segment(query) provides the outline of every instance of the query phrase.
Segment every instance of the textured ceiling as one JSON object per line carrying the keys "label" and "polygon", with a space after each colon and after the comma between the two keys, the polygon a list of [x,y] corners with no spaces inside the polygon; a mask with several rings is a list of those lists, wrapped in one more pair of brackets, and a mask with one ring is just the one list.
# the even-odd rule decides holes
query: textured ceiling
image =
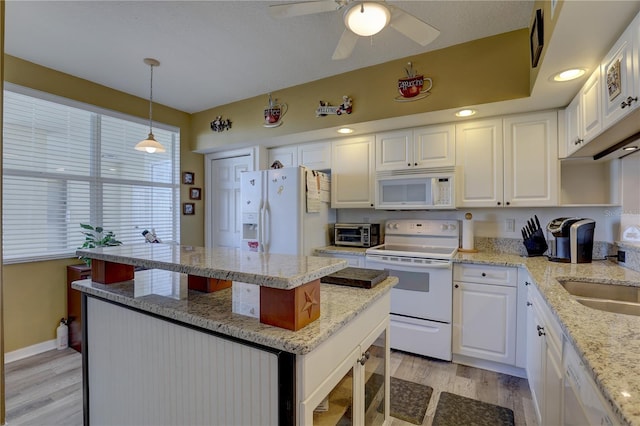
{"label": "textured ceiling", "polygon": [[142,62],[145,57],[157,58],[162,64],[154,72],[154,101],[187,112],[195,112],[344,72],[529,26],[534,1],[391,1],[393,5],[413,14],[441,31],[440,36],[430,46],[422,47],[389,27],[372,38],[360,38],[352,56],[346,60],[332,61],[331,56],[344,28],[341,11],[275,20],[268,13],[268,5],[286,3],[281,1],[57,1],[6,1],[5,52],[11,55],[147,99],[149,88],[149,68]]}

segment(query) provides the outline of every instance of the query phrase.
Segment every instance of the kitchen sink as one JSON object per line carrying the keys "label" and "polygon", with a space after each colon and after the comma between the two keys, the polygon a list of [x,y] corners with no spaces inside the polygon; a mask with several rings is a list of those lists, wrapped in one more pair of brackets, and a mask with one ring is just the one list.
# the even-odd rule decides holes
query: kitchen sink
{"label": "kitchen sink", "polygon": [[588,307],[609,312],[640,316],[640,287],[591,282],[572,280],[567,280],[559,282],[574,298],[578,302]]}

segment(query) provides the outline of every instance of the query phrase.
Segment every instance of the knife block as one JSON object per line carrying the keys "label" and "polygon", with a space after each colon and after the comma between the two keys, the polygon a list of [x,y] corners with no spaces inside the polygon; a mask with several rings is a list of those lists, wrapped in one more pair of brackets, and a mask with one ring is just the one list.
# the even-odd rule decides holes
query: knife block
{"label": "knife block", "polygon": [[527,251],[527,256],[532,257],[538,256],[542,256],[548,248],[547,242],[545,237],[541,229],[537,229],[529,238],[524,239],[524,245]]}

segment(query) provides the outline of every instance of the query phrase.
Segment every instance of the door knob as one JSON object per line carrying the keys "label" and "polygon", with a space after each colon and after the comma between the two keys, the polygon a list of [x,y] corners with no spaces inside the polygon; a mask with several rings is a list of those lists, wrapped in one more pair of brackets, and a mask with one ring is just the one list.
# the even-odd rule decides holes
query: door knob
{"label": "door knob", "polygon": [[362,365],[364,365],[370,357],[370,355],[369,351],[366,351],[358,360],[358,362]]}

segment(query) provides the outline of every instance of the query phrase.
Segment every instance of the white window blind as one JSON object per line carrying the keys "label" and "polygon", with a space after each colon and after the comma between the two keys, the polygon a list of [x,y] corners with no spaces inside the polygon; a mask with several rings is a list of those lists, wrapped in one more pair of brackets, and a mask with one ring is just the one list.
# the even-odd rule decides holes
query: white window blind
{"label": "white window blind", "polygon": [[147,136],[149,125],[133,117],[116,116],[100,109],[47,95],[39,96],[6,89],[4,95],[3,160],[3,261],[9,263],[69,257],[85,241],[79,223],[98,225],[115,232],[117,238],[125,244],[145,242],[141,231],[154,229],[163,242],[179,242],[179,169],[180,135],[177,129],[154,124],[153,133],[157,140],[168,150],[164,153],[150,154],[134,150],[135,144]]}

